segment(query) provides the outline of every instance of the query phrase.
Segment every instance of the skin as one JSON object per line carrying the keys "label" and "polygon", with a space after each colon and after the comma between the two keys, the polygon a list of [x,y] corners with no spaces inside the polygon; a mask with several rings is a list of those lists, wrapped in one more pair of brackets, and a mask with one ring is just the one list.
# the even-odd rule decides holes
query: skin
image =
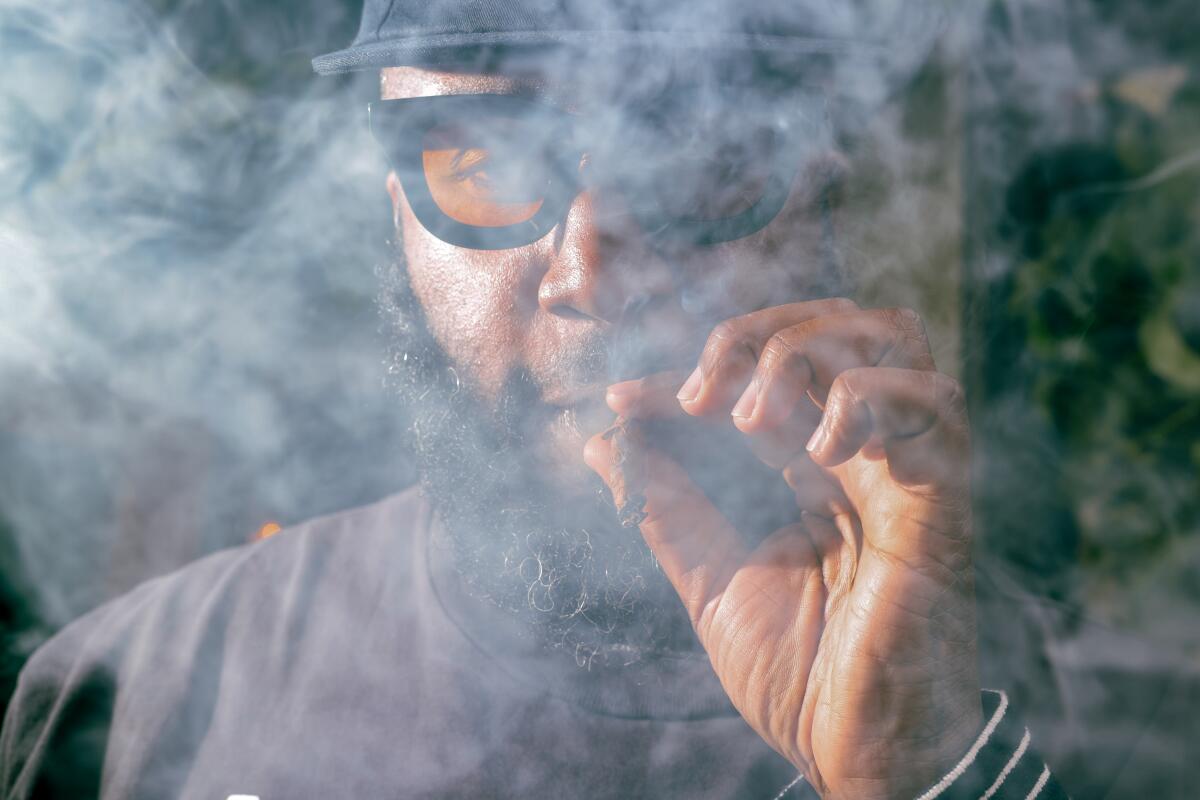
{"label": "skin", "polygon": [[[648,452],[647,517],[639,528],[677,591],[731,701],[762,739],[797,766],[822,796],[853,798],[915,796],[947,773],[966,751],[982,726],[977,667],[969,492],[969,434],[961,387],[936,369],[919,315],[903,309],[861,309],[850,299],[805,300],[773,306],[783,268],[794,274],[817,262],[819,246],[812,195],[799,180],[784,211],[764,231],[727,244],[686,253],[697,281],[737,270],[724,323],[699,331],[680,310],[681,289],[664,260],[643,245],[617,194],[591,189],[579,194],[559,227],[534,244],[502,251],[471,251],[438,241],[415,220],[394,173],[386,182],[416,295],[423,305],[432,330],[474,392],[493,402],[514,370],[530,375],[538,387],[544,422],[536,441],[548,472],[569,492],[586,466],[610,480],[611,446],[599,434],[616,413],[635,418],[678,417],[738,430],[749,448],[794,489],[800,520],[751,549],[677,463],[660,451]],[[598,377],[561,369],[574,355],[612,332],[628,297],[651,297],[655,335],[701,354],[693,370],[655,375],[606,387]],[[392,67],[381,74],[384,99],[459,93],[534,91],[551,103],[573,94],[537,75],[484,75]]]}

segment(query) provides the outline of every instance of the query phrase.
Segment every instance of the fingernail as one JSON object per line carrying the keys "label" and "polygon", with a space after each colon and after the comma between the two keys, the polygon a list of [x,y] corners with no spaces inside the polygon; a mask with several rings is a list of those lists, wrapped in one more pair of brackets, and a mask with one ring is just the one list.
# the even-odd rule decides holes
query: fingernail
{"label": "fingernail", "polygon": [[747,419],[753,415],[758,396],[758,386],[756,381],[752,381],[743,393],[731,411],[731,415],[736,418]]}
{"label": "fingernail", "polygon": [[806,444],[806,451],[810,453],[814,454],[823,449],[828,439],[828,433],[825,426],[825,421],[824,417]]}
{"label": "fingernail", "polygon": [[701,368],[697,366],[680,389],[676,398],[682,402],[691,402],[698,396],[702,382]]}
{"label": "fingernail", "polygon": [[624,399],[632,396],[636,394],[640,381],[635,380],[633,381],[626,381],[610,385],[606,390],[606,394],[609,399],[616,400]]}
{"label": "fingernail", "polygon": [[591,468],[599,473],[597,466],[600,462],[600,455],[599,451],[602,449],[599,443],[594,441],[595,437],[592,437],[585,442],[582,453],[584,462]]}

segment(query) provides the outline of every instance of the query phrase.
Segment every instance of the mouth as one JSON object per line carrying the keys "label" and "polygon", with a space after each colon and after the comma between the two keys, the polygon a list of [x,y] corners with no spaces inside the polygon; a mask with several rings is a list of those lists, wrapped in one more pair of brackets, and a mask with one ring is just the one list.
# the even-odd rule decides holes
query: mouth
{"label": "mouth", "polygon": [[611,426],[614,415],[604,402],[604,390],[601,389],[588,399],[567,405],[558,405],[554,409],[559,422],[567,429],[582,439],[587,439]]}
{"label": "mouth", "polygon": [[560,387],[544,395],[543,400],[547,405],[557,408],[573,408],[598,402],[602,403],[609,384],[601,381],[593,381],[583,384],[576,384]]}
{"label": "mouth", "polygon": [[610,426],[615,415],[604,401],[606,385],[596,385],[583,389],[575,390],[556,398],[549,404],[558,422],[567,429],[586,439]]}

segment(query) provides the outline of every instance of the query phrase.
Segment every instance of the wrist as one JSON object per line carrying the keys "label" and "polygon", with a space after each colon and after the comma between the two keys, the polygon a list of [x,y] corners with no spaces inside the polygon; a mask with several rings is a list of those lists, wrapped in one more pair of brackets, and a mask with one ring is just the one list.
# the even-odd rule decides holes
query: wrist
{"label": "wrist", "polygon": [[983,690],[983,709],[986,720],[980,732],[955,765],[944,775],[917,796],[918,800],[957,800],[961,798],[1005,800],[1012,798],[1066,798],[1066,794],[1050,774],[1048,766],[1032,749],[1030,731],[1019,722],[1011,710],[1007,696],[1001,691]]}
{"label": "wrist", "polygon": [[955,703],[953,708],[942,705],[940,712],[934,715],[936,727],[918,740],[899,741],[891,756],[895,769],[886,793],[886,797],[914,797],[955,770],[978,740],[988,721],[979,690],[975,689]]}
{"label": "wrist", "polygon": [[912,794],[919,794],[921,789],[936,784],[959,768],[987,730],[993,714],[985,714],[983,698],[977,689],[971,701],[967,701],[961,716],[945,728],[944,735],[937,740],[927,757],[918,762],[928,765],[924,775],[917,776]]}

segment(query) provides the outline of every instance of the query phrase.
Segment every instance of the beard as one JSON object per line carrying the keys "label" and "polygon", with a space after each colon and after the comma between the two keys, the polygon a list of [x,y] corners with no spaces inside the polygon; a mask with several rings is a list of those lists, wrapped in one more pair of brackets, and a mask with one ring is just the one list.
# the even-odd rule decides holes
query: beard
{"label": "beard", "polygon": [[[569,429],[577,440],[579,425],[544,404],[537,378],[527,372],[513,371],[495,401],[476,394],[432,333],[422,306],[412,289],[398,236],[391,261],[380,268],[380,307],[388,340],[388,375],[409,416],[408,441],[425,492],[445,530],[445,545],[468,593],[513,617],[546,647],[573,655],[577,664],[623,666],[702,652],[684,607],[637,529],[621,527],[605,483],[587,468],[546,457],[549,433]],[[794,495],[779,475],[755,458],[736,429],[699,431],[686,422],[672,430],[660,430],[655,444],[683,465],[696,484],[752,546],[775,530],[796,520]],[[643,306],[624,310],[614,342],[594,341],[557,353],[552,369],[560,378],[583,383],[606,373],[610,383],[696,362],[699,352],[665,352],[676,332],[647,326],[660,309]],[[850,294],[851,288],[838,262],[827,203],[822,202],[819,254],[797,270],[790,259],[779,263],[765,259],[770,243],[760,243],[752,267],[760,283],[770,287],[769,304]],[[712,280],[687,279],[695,295],[685,326],[704,334],[733,313],[722,306],[729,289],[718,270]]]}
{"label": "beard", "polygon": [[[519,371],[509,377],[497,401],[488,402],[467,388],[449,356],[431,333],[423,308],[411,289],[402,252],[398,247],[393,261],[382,268],[380,305],[388,335],[388,376],[409,414],[408,441],[425,492],[445,529],[445,545],[469,594],[516,618],[545,648],[569,653],[580,666],[625,665],[700,651],[683,606],[636,528],[620,527],[606,487],[597,475],[583,471],[572,481],[551,480],[538,448],[550,417],[532,377]],[[602,345],[572,354],[565,368],[591,369],[609,357]]]}

